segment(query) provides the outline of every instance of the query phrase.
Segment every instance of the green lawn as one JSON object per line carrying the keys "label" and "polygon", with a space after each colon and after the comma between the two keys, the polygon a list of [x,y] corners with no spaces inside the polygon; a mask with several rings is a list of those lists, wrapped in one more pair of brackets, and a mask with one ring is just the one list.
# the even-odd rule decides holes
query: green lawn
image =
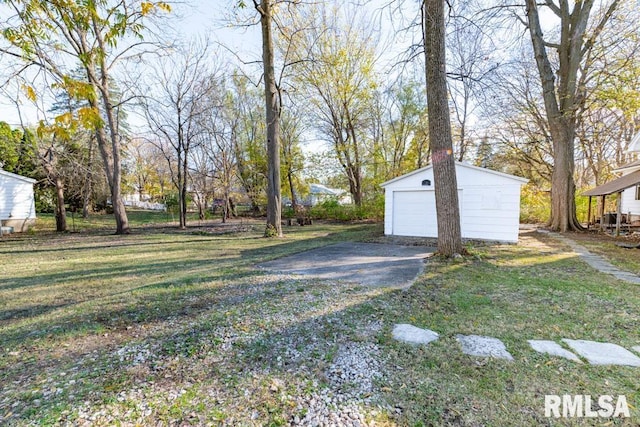
{"label": "green lawn", "polygon": [[[106,215],[92,214],[86,219],[82,218],[81,214],[67,212],[67,225],[69,232],[75,232],[93,230],[115,230],[115,221],[112,215]],[[133,227],[142,227],[152,225],[177,225],[179,220],[178,214],[170,211],[165,212],[136,209],[127,209],[127,213],[130,225]],[[54,214],[47,214],[39,213],[37,222],[34,231],[55,231],[56,224]],[[214,216],[209,214],[209,218],[205,221],[200,221],[197,213],[187,213],[187,221],[188,225],[197,226],[205,224],[219,219],[219,215]]]}
{"label": "green lawn", "polygon": [[[640,368],[596,367],[539,355],[530,349],[525,340],[570,338],[612,341],[628,348],[640,344],[640,288],[595,272],[547,237],[533,233],[524,236],[520,245],[473,247],[472,256],[457,262],[432,259],[414,286],[406,291],[367,288],[286,275],[268,274],[255,266],[261,262],[338,241],[369,240],[382,233],[379,225],[317,225],[286,228],[285,239],[262,239],[263,222],[243,222],[243,226],[221,230],[212,223],[182,231],[166,228],[144,228],[124,237],[110,234],[109,227],[85,227],[82,232],[58,234],[43,231],[0,239],[0,424],[169,425],[283,425],[309,419],[315,410],[339,412],[346,407],[377,425],[591,425],[582,421],[544,418],[544,394],[625,395],[632,406],[632,420],[589,420],[594,424],[637,425],[640,421]],[[516,360],[512,362],[472,358],[461,354],[454,337],[458,333],[488,335],[502,339]],[[414,347],[393,341],[390,333],[395,323],[408,323],[438,331],[442,339],[426,347]],[[347,354],[378,374],[351,376]]]}

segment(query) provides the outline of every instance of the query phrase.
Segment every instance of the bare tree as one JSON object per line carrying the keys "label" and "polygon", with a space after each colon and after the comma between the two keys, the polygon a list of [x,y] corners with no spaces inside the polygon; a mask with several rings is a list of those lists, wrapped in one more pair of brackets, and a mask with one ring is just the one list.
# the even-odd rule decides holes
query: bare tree
{"label": "bare tree", "polygon": [[173,182],[178,194],[179,216],[179,228],[186,228],[189,161],[189,154],[195,144],[199,141],[198,134],[202,129],[196,123],[206,111],[206,100],[210,95],[210,88],[214,82],[208,62],[208,45],[190,44],[176,54],[160,58],[157,65],[151,67],[151,74],[147,79],[153,83],[140,91],[141,104],[149,127],[154,137],[150,141],[155,141],[169,163],[175,161],[175,167],[171,169]]}
{"label": "bare tree", "polygon": [[448,46],[448,77],[448,85],[455,124],[454,150],[457,160],[461,162],[466,159],[473,144],[471,136],[470,121],[472,117],[477,116],[478,107],[481,105],[488,76],[497,68],[498,64],[491,60],[492,56],[491,51],[495,50],[480,23],[474,21],[464,15],[471,12],[469,2],[456,2],[452,7],[458,8],[450,13],[455,16],[450,22],[450,36],[453,40]]}
{"label": "bare tree", "polygon": [[[235,153],[236,141],[241,118],[234,108],[232,92],[226,90],[225,85],[221,83],[211,92],[207,100],[208,105],[205,113],[199,121],[202,131],[200,135],[201,141],[195,154],[199,154],[199,160],[193,163],[200,166],[198,176],[201,183],[201,188],[206,190],[208,181],[211,181],[211,188],[217,189],[222,197],[222,221],[226,222],[234,213],[234,203],[231,197],[232,186],[236,183],[236,157]],[[207,190],[202,192],[207,195]]]}

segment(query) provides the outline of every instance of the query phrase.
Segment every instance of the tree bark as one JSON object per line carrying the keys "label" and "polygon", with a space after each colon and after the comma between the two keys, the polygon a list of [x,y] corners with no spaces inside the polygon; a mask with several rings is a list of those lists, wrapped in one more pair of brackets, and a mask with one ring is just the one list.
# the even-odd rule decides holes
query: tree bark
{"label": "tree bark", "polygon": [[274,68],[274,51],[272,35],[272,12],[270,0],[261,0],[260,4],[255,4],[261,16],[262,37],[266,116],[267,134],[267,220],[265,236],[282,237],[281,214],[281,188],[280,165],[280,133],[279,124],[280,108],[279,97]]}
{"label": "tree bark", "polygon": [[291,199],[292,209],[294,213],[298,211],[298,205],[296,195],[294,189],[293,176],[293,172],[292,172],[290,167],[288,167],[287,170],[287,179],[289,184],[291,195]]}
{"label": "tree bark", "polygon": [[90,210],[91,198],[92,187],[93,173],[93,137],[90,137],[89,141],[88,152],[87,172],[83,188],[83,213],[82,215],[84,219],[88,219]]}
{"label": "tree bark", "polygon": [[63,232],[67,231],[66,212],[64,194],[64,184],[62,180],[59,175],[56,175],[54,179],[56,191],[56,232]]}
{"label": "tree bark", "polygon": [[[116,234],[128,234],[130,231],[128,224],[128,219],[122,198],[121,187],[121,166],[116,166],[116,162],[120,162],[120,157],[118,154],[117,159],[112,154],[113,150],[120,150],[120,146],[119,142],[115,143],[109,144],[103,127],[99,127],[95,132],[98,148],[102,158],[106,177],[110,190],[112,205],[114,212],[114,217],[116,221]],[[92,107],[98,108],[96,101],[88,101]]]}
{"label": "tree bark", "polygon": [[438,251],[441,255],[449,257],[454,255],[463,253],[457,185],[453,152],[446,79],[445,56],[445,39],[444,0],[424,0],[423,5],[424,39],[425,52],[429,131],[432,153],[438,235]]}

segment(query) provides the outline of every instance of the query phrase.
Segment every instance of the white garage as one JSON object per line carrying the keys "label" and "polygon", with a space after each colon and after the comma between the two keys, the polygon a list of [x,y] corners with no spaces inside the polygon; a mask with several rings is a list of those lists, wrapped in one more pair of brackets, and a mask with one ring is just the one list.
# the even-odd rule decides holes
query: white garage
{"label": "white garage", "polygon": [[35,222],[36,216],[34,198],[34,185],[36,181],[33,179],[11,173],[0,169],[0,226],[7,227],[16,231],[25,231]]}
{"label": "white garage", "polygon": [[[529,181],[527,179],[463,163],[456,163],[456,172],[461,219],[461,230],[463,238],[512,242],[517,242],[520,210],[520,187]],[[425,237],[437,237],[437,223],[434,187],[433,169],[431,165],[386,182],[381,185],[385,190],[385,222],[384,226],[386,235]]]}

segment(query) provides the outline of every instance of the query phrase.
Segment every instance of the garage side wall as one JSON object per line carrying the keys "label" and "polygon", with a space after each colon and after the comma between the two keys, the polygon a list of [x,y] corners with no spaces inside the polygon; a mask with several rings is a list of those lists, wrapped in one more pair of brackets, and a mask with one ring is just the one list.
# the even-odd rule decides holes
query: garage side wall
{"label": "garage side wall", "polygon": [[467,186],[464,191],[464,199],[462,205],[462,214],[461,225],[463,238],[490,240],[509,242],[517,242],[518,236],[520,209],[520,185],[509,184],[497,186]]}
{"label": "garage side wall", "polygon": [[33,186],[32,182],[12,177],[4,174],[0,174],[0,219],[5,225],[9,225],[7,221],[17,221],[32,220],[36,218]]}

